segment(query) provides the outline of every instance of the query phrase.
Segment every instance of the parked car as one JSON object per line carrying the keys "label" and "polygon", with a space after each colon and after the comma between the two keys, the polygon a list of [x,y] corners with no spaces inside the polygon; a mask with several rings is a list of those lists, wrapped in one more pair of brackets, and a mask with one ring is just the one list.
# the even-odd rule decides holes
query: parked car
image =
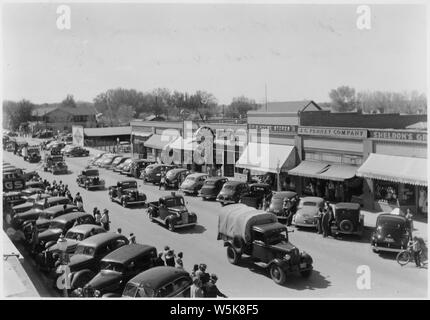
{"label": "parked car", "polygon": [[181,185],[179,189],[184,193],[187,194],[197,195],[200,190],[202,187],[205,181],[208,177],[208,174],[204,173],[192,173],[194,174],[189,174]]}
{"label": "parked car", "polygon": [[98,154],[97,154],[89,159],[88,162],[88,166],[90,166],[95,165],[95,161],[96,161],[102,157],[105,153],[103,152]]}
{"label": "parked car", "polygon": [[23,201],[22,203],[24,203],[28,200],[30,196],[37,194],[39,192],[43,193],[45,189],[39,188],[29,187],[31,188],[27,188],[21,191],[21,197]]}
{"label": "parked car", "polygon": [[94,161],[93,165],[100,167],[105,160],[110,159],[112,160],[113,157],[117,156],[116,154],[108,153],[104,153],[103,155],[96,160]]}
{"label": "parked car", "polygon": [[155,247],[141,244],[130,244],[121,247],[113,251],[100,260],[100,272],[93,277],[83,288],[79,288],[75,290],[77,296],[92,297],[120,297],[127,282],[138,274],[151,268],[154,266],[154,261],[157,256],[157,251]]}
{"label": "parked car", "polygon": [[61,234],[65,233],[69,230],[76,224],[91,224],[95,225],[95,221],[93,215],[88,213],[78,211],[80,212],[72,212],[58,217],[51,220],[48,229],[45,230],[39,233],[38,237],[39,241],[39,252],[43,251],[43,250],[48,248],[52,245],[56,244]]}
{"label": "parked car", "polygon": [[148,165],[142,173],[141,176],[144,182],[151,182],[155,184],[159,183],[161,179],[161,172],[162,170],[167,171],[173,168],[174,166],[162,164],[150,164],[152,165]]}
{"label": "parked car", "polygon": [[297,227],[306,227],[317,228],[317,216],[320,208],[324,208],[324,199],[319,197],[305,197],[300,200],[296,213],[293,217],[293,224]]}
{"label": "parked car", "polygon": [[27,181],[25,184],[25,188],[39,188],[44,190],[45,188],[44,184],[42,183],[44,182],[38,181]]}
{"label": "parked car", "polygon": [[245,254],[258,263],[260,267],[267,268],[272,279],[276,284],[281,284],[285,283],[288,272],[298,271],[305,279],[311,275],[313,268],[313,261],[310,255],[300,250],[288,241],[288,230],[286,226],[278,222],[275,214],[263,212],[241,204],[234,204],[234,205],[223,208],[219,215],[218,230],[218,240],[223,240],[225,248],[227,246],[227,257],[229,262],[233,264],[238,264],[243,254]]}
{"label": "parked car", "polygon": [[106,169],[109,169],[114,161],[119,158],[120,159],[123,157],[115,154],[111,156],[107,156],[99,165],[99,167]]}
{"label": "parked car", "polygon": [[257,209],[262,208],[263,203],[263,199],[265,198],[269,201],[270,201],[272,194],[271,186],[269,184],[263,183],[252,183],[254,184],[250,184],[248,188],[248,192],[244,194],[240,197],[240,202],[249,206],[253,207]]}
{"label": "parked car", "polygon": [[75,157],[84,157],[89,156],[89,150],[84,148],[80,146],[73,146],[71,147],[66,149],[63,153],[64,156]]}
{"label": "parked car", "polygon": [[120,203],[123,207],[127,207],[128,205],[137,204],[144,204],[146,201],[146,195],[138,190],[137,185],[137,181],[133,180],[118,181],[116,186],[110,186],[108,191],[110,200]]}
{"label": "parked car", "polygon": [[139,274],[130,280],[126,285],[122,295],[123,297],[144,298],[154,297],[158,298],[177,297],[179,298],[190,297],[190,288],[192,284],[192,278],[185,270],[173,267],[163,266],[158,267],[154,267]]}
{"label": "parked car", "polygon": [[339,234],[350,234],[357,235],[361,237],[363,233],[364,227],[364,215],[360,213],[360,204],[356,203],[337,203],[332,205],[334,214],[334,219],[331,225],[331,232],[335,237]]}
{"label": "parked car", "polygon": [[99,272],[100,268],[100,260],[113,251],[121,247],[129,244],[128,239],[123,235],[111,232],[105,232],[90,237],[82,241],[77,245],[74,253],[70,258],[69,266],[71,273],[71,285],[72,289],[76,289],[82,287],[92,279],[95,273]]}
{"label": "parked car", "polygon": [[[22,213],[32,209],[34,207],[37,200],[37,194],[32,194],[34,195],[28,196],[26,197],[26,201],[20,204],[15,205],[12,207],[12,211],[13,215],[20,213]],[[43,193],[40,196],[40,200],[44,200],[46,198],[53,197],[49,194]]]}
{"label": "parked car", "polygon": [[390,252],[399,252],[406,249],[409,241],[411,237],[411,232],[410,225],[407,220],[404,216],[396,215],[388,213],[383,213],[378,215],[376,222],[376,226],[375,230],[372,234],[371,239],[371,244],[373,252],[387,251]]}
{"label": "parked car", "polygon": [[124,166],[122,169],[121,174],[123,174],[137,178],[139,178],[140,177],[142,172],[148,165],[153,164],[154,164],[154,161],[145,159],[136,159],[138,160],[133,160],[130,166]]}
{"label": "parked car", "polygon": [[[290,191],[281,191],[279,192],[275,192],[271,198],[269,207],[267,211],[273,213],[277,215],[279,221],[284,222],[288,222],[288,225],[292,221],[292,217],[293,217],[297,210],[297,206],[300,200],[296,192]],[[290,200],[292,205],[289,214],[284,209],[284,199]]]}
{"label": "parked car", "polygon": [[134,160],[129,157],[124,157],[120,162],[120,163],[116,165],[113,169],[114,172],[121,173],[124,167],[125,167],[132,163],[132,162]]}
{"label": "parked car", "polygon": [[99,177],[101,176],[100,175],[98,169],[89,168],[81,171],[81,173],[76,179],[78,186],[83,187],[88,190],[93,189],[104,189],[105,187],[105,181]]}
{"label": "parked car", "polygon": [[228,180],[226,177],[208,177],[203,184],[203,185],[198,194],[204,200],[215,200],[224,185]]}
{"label": "parked car", "polygon": [[[70,256],[74,253],[77,246],[80,242],[88,238],[101,233],[105,233],[106,231],[104,228],[98,225],[90,224],[81,224],[76,226],[69,229],[64,236],[64,240],[66,244],[66,251]],[[55,254],[61,254],[61,251],[57,242],[44,250],[39,255],[38,261],[41,266],[48,269],[48,270],[54,268],[55,258]]]}
{"label": "parked car", "polygon": [[223,187],[218,195],[216,199],[216,201],[220,202],[222,206],[233,203],[238,203],[240,199],[243,195],[247,194],[249,190],[248,184],[246,182],[238,181],[227,181],[223,186]]}
{"label": "parked car", "polygon": [[110,165],[104,168],[112,170],[118,165],[121,164],[125,161],[131,158],[128,157],[120,156],[119,156],[115,158],[114,159]]}
{"label": "parked car", "polygon": [[190,226],[194,227],[197,223],[197,217],[195,213],[190,213],[186,207],[185,202],[183,197],[172,192],[172,195],[160,197],[158,201],[150,202],[148,204],[148,216],[151,221],[156,221],[167,227],[171,232],[178,228],[186,227]]}
{"label": "parked car", "polygon": [[67,204],[65,205],[57,205],[44,210],[40,213],[38,219],[36,219],[36,225],[38,229],[40,232],[45,230],[49,227],[51,220],[65,214],[79,211],[77,206],[76,206],[72,204]]}
{"label": "parked car", "polygon": [[183,168],[175,168],[168,171],[167,172],[165,178],[165,188],[173,188],[178,189],[182,182],[185,181],[186,177],[190,174],[190,170]]}

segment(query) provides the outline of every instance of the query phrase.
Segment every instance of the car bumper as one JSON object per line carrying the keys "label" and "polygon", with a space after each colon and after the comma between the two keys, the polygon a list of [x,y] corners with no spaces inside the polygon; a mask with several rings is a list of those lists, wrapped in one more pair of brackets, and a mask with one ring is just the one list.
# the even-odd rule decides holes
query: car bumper
{"label": "car bumper", "polygon": [[194,226],[198,223],[194,222],[193,223],[181,224],[179,224],[175,225],[175,228],[181,228],[185,227]]}
{"label": "car bumper", "polygon": [[142,204],[146,202],[146,200],[136,200],[132,201],[127,201],[127,204]]}
{"label": "car bumper", "polygon": [[372,245],[372,249],[376,251],[380,251],[393,252],[400,252],[404,250],[405,249],[397,248],[393,248],[380,246],[376,245]]}
{"label": "car bumper", "polygon": [[298,222],[297,222],[293,221],[292,224],[299,227],[303,227],[316,228],[317,226],[317,224],[315,223]]}

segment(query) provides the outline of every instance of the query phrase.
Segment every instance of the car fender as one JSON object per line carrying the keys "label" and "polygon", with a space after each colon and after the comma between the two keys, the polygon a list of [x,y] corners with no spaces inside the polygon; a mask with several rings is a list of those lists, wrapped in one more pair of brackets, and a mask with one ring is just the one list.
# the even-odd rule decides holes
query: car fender
{"label": "car fender", "polygon": [[72,272],[70,276],[70,283],[72,290],[74,289],[81,288],[91,280],[96,274],[92,271],[89,269],[84,269],[76,272]]}
{"label": "car fender", "polygon": [[289,268],[289,261],[284,260],[276,258],[272,260],[267,264],[268,268],[269,268],[274,264],[278,266],[282,269],[284,269],[284,270]]}
{"label": "car fender", "polygon": [[300,253],[301,257],[301,260],[307,263],[308,264],[313,264],[313,260],[311,256],[307,253],[303,251],[303,252]]}

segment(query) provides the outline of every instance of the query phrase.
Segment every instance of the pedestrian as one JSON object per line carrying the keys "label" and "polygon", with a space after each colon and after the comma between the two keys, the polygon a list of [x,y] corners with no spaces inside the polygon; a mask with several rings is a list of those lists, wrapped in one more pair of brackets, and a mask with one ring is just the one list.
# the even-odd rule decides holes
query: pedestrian
{"label": "pedestrian", "polygon": [[131,232],[128,238],[130,244],[136,244],[136,238],[134,234],[132,233]]}
{"label": "pedestrian", "polygon": [[110,222],[109,217],[109,211],[106,209],[104,209],[102,216],[101,214],[101,219],[100,221],[103,228],[107,231],[111,230],[110,229],[110,225],[109,227]]}
{"label": "pedestrian", "polygon": [[93,215],[95,219],[96,217],[96,213],[98,212],[98,208],[96,207],[94,207],[93,211]]}
{"label": "pedestrian", "polygon": [[283,204],[283,208],[284,214],[287,220],[287,226],[290,226],[292,223],[292,205],[291,201],[287,198],[284,198]]}
{"label": "pedestrian", "polygon": [[32,233],[31,237],[32,253],[35,254],[36,254],[36,250],[39,244],[39,240],[38,235],[39,237],[39,231],[36,222],[34,221],[32,225]]}
{"label": "pedestrian", "polygon": [[193,283],[191,287],[190,288],[190,297],[193,298],[203,298],[204,296],[204,292],[202,289],[202,284],[201,280],[197,277],[193,278]]}
{"label": "pedestrian", "polygon": [[73,202],[73,198],[70,192],[71,191],[67,191],[66,196],[70,201],[71,202]]}
{"label": "pedestrian", "polygon": [[317,233],[319,234],[323,234],[322,224],[322,220],[324,212],[322,207],[320,207],[317,214]]}
{"label": "pedestrian", "polygon": [[181,252],[179,252],[177,256],[176,263],[176,267],[181,269],[185,268],[183,266],[183,262],[182,257],[183,259],[183,253]]}
{"label": "pedestrian", "polygon": [[329,234],[329,230],[330,214],[328,208],[325,208],[324,211],[322,218],[322,226],[323,236],[324,238],[328,236]]}
{"label": "pedestrian", "polygon": [[407,224],[409,225],[410,233],[412,233],[413,229],[413,222],[412,218],[413,216],[410,209],[409,208],[406,210],[406,214],[405,217],[407,220]]}
{"label": "pedestrian", "polygon": [[206,272],[207,266],[207,265],[203,263],[199,265],[199,269],[196,273],[196,276],[198,276],[202,282],[203,286],[204,285],[209,281],[210,277],[209,273]]}
{"label": "pedestrian", "polygon": [[411,242],[412,250],[415,262],[417,267],[421,267],[421,246],[419,241],[418,240],[417,236],[414,236],[412,241]]}
{"label": "pedestrian", "polygon": [[169,251],[170,249],[170,247],[169,246],[165,246],[164,248],[163,257],[164,255],[164,259],[165,257]]}
{"label": "pedestrian", "polygon": [[118,228],[116,232],[118,234],[122,234],[122,229],[120,228]]}
{"label": "pedestrian", "polygon": [[159,191],[161,188],[161,186],[163,186],[165,190],[165,176],[166,174],[165,170],[163,170],[160,172],[160,176]]}
{"label": "pedestrian", "polygon": [[199,269],[199,265],[198,264],[194,264],[193,269],[191,273],[192,278],[193,277],[194,277],[198,276],[196,274]]}
{"label": "pedestrian", "polygon": [[165,266],[165,263],[162,257],[163,257],[163,253],[161,252],[159,252],[157,257],[154,262],[154,266]]}
{"label": "pedestrian", "polygon": [[204,292],[205,293],[205,297],[210,298],[215,298],[220,297],[227,298],[227,296],[221,292],[219,290],[217,286],[216,285],[218,278],[215,274],[211,274],[210,277],[210,279],[206,285]]}
{"label": "pedestrian", "polygon": [[175,257],[174,250],[169,250],[165,256],[165,261],[167,266],[175,267]]}

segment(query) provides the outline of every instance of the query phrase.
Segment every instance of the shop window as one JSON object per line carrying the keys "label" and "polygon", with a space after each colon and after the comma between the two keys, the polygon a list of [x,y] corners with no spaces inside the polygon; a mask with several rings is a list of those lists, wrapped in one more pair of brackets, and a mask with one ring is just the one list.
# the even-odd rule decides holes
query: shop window
{"label": "shop window", "polygon": [[397,183],[390,182],[386,181],[375,180],[375,200],[387,202],[391,204],[396,204],[398,201],[399,188],[399,184]]}

